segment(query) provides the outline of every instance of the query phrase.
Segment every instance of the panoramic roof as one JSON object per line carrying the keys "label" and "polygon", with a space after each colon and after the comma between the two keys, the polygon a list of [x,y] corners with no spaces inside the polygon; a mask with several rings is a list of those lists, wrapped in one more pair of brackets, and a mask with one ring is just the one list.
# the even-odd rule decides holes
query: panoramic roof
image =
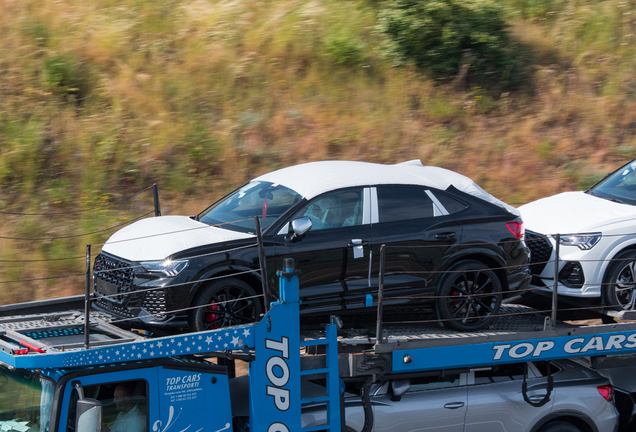
{"label": "panoramic roof", "polygon": [[516,215],[520,214],[515,208],[501,201],[489,194],[467,177],[452,171],[442,168],[423,165],[418,159],[393,165],[388,165],[350,161],[327,161],[306,163],[281,169],[258,177],[253,181],[264,181],[276,184],[281,184],[294,190],[306,198],[310,199],[327,191],[347,187],[389,184],[420,185],[445,190],[451,185],[464,192],[499,206]]}

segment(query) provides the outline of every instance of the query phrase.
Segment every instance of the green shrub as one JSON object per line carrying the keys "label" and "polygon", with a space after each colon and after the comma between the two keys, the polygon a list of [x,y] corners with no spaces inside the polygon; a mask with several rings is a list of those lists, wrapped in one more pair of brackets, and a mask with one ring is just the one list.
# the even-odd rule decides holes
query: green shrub
{"label": "green shrub", "polygon": [[469,64],[468,74],[470,78],[482,83],[499,83],[504,86],[515,83],[521,68],[521,58],[509,37],[504,8],[498,1],[489,0],[389,0],[380,14],[378,29],[389,37],[382,52],[399,63],[412,62],[421,69],[429,70],[435,78],[449,78],[458,74],[462,65]]}
{"label": "green shrub", "polygon": [[325,37],[325,48],[329,57],[338,64],[345,66],[357,66],[362,63],[364,59],[363,50],[363,44],[354,38],[342,32],[337,33],[328,33]]}
{"label": "green shrub", "polygon": [[43,80],[45,85],[64,94],[85,94],[85,80],[83,76],[83,72],[77,59],[73,56],[61,55],[55,55],[44,60],[43,67]]}

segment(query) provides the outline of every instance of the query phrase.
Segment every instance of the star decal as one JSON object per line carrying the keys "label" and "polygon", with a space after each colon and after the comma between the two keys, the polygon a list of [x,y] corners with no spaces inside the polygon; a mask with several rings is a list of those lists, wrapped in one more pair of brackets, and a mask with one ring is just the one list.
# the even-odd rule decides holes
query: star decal
{"label": "star decal", "polygon": [[213,342],[213,340],[211,336],[207,336],[205,341],[208,345],[209,344]]}
{"label": "star decal", "polygon": [[239,338],[235,336],[235,338],[234,336],[231,342],[235,347],[239,345],[240,343],[240,342]]}
{"label": "star decal", "polygon": [[243,336],[245,336],[246,337],[250,335],[250,330],[246,328],[243,332]]}

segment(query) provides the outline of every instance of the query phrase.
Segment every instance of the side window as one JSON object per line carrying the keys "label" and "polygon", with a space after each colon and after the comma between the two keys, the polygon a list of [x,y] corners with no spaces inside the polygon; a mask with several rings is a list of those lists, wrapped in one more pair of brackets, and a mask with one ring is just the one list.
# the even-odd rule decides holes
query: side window
{"label": "side window", "polygon": [[522,380],[524,373],[524,367],[523,363],[501,365],[489,370],[475,372],[475,384],[485,384],[515,380]]}
{"label": "side window", "polygon": [[377,187],[379,218],[380,223],[414,219],[425,218],[434,216],[434,207],[433,202],[426,193],[424,188],[404,186],[388,186],[384,187]]}
{"label": "side window", "polygon": [[[83,387],[85,397],[99,400],[103,404],[102,421],[102,432],[148,432],[148,386],[146,380],[137,380],[88,386]],[[71,395],[67,429],[67,432],[75,432],[76,414],[76,405],[78,398],[77,390],[73,390]]]}
{"label": "side window", "polygon": [[[552,362],[544,361],[535,362],[529,363],[529,370],[533,364],[537,371],[536,375],[544,377],[558,372],[561,370],[559,366]],[[549,372],[548,369],[548,362],[549,364]]]}
{"label": "side window", "polygon": [[460,374],[447,374],[443,375],[439,374],[440,375],[427,376],[411,378],[411,385],[409,392],[456,387],[460,386]]}
{"label": "side window", "polygon": [[363,207],[363,188],[332,192],[316,198],[310,202],[291,218],[292,220],[307,216],[312,222],[312,231],[362,225]]}
{"label": "side window", "polygon": [[449,214],[453,214],[461,211],[467,208],[467,205],[441,192],[435,191],[434,195],[440,202],[448,212]]}

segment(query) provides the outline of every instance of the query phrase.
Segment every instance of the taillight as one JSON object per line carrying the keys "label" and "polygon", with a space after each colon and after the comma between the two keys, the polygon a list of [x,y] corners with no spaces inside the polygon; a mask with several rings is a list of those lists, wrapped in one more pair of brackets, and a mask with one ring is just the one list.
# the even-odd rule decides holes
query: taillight
{"label": "taillight", "polygon": [[510,222],[506,224],[506,226],[511,233],[518,239],[523,239],[525,233],[525,229],[523,223],[524,222]]}
{"label": "taillight", "polygon": [[614,388],[612,384],[608,385],[597,386],[597,388],[600,394],[603,398],[609,402],[613,401],[614,395]]}

